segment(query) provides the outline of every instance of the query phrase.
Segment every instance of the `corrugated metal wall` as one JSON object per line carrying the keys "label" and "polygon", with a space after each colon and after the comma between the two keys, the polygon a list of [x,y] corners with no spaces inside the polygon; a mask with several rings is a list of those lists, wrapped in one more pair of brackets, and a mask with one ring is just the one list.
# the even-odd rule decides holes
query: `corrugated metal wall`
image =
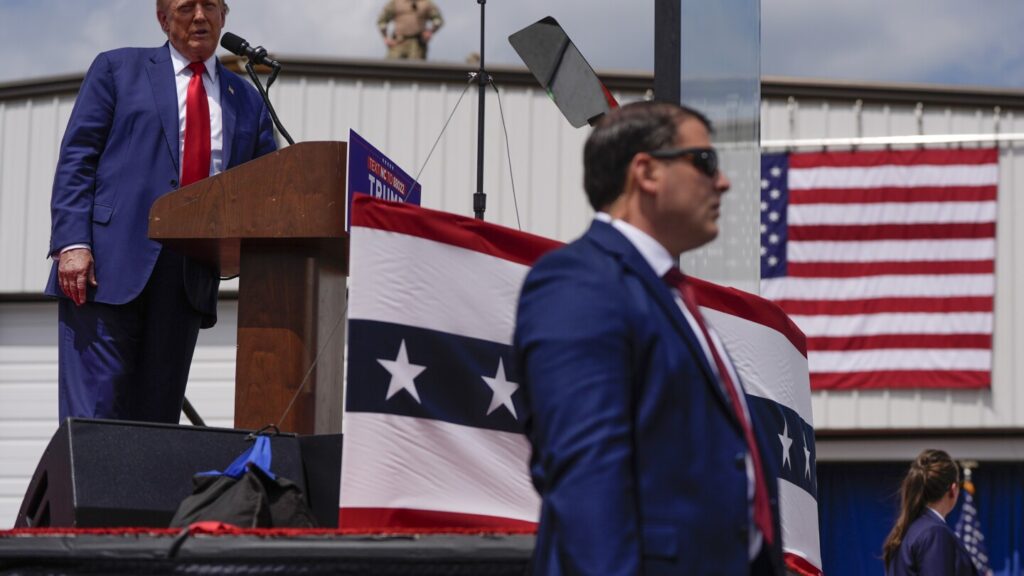
{"label": "corrugated metal wall", "polygon": [[[466,85],[304,77],[283,80],[271,91],[280,117],[296,141],[325,140],[347,140],[351,128],[387,154],[414,177],[422,167],[423,205],[472,217],[472,196],[476,189],[477,87],[465,91]],[[513,227],[517,226],[511,176],[515,175],[519,215],[526,231],[563,240],[574,237],[589,223],[590,212],[582,192],[581,153],[587,131],[571,128],[542,90],[516,86],[501,89],[501,109],[495,92],[489,89],[486,101],[485,190],[488,195],[487,220]],[[453,109],[454,115],[428,163],[427,159],[432,146]],[[501,122],[502,110],[507,122],[508,146]],[[510,176],[509,157],[514,168]]]}
{"label": "corrugated metal wall", "polygon": [[[38,299],[48,273],[49,195],[58,147],[74,98],[65,81],[63,89],[30,89],[25,97],[0,94],[0,527],[10,526],[40,454],[56,427],[56,306]],[[466,90],[459,71],[422,72],[415,78],[386,79],[396,69],[384,68],[350,73],[313,72],[283,77],[272,91],[279,114],[296,141],[346,140],[351,127],[414,175],[418,172],[453,108],[463,98],[422,174],[424,206],[471,216],[476,182],[476,87]],[[1024,217],[1024,203],[1013,198],[1024,186],[1020,146],[1003,146],[1001,168],[995,368],[995,385],[991,392],[864,392],[816,394],[813,403],[816,425],[822,429],[1024,427],[1024,394],[1015,390],[1014,382],[1024,379],[1024,363],[1015,359],[1024,333],[1024,306],[1015,304],[1015,295],[1024,289],[1024,271],[1013,259],[1024,247],[1024,232],[1016,231],[1012,221]],[[487,95],[485,166],[489,221],[518,226],[511,182],[514,175],[519,214],[523,230],[566,241],[582,233],[592,217],[582,192],[581,150],[587,131],[571,128],[541,90],[532,88],[521,73],[505,85],[497,73],[502,105],[493,91]],[[789,100],[784,83],[775,86],[762,105],[762,138],[767,139],[992,132],[996,129],[992,107],[947,105],[918,108],[903,95],[858,106],[854,98],[805,96],[809,85],[802,84],[796,100]],[[188,395],[210,425],[230,426],[233,416],[235,302],[223,301],[219,326],[201,334]],[[1000,132],[1022,131],[1020,112],[1002,111],[997,127]],[[623,81],[616,95],[623,101],[641,97],[643,81]],[[502,127],[502,112],[507,123],[508,145]]]}
{"label": "corrugated metal wall", "polygon": [[49,239],[49,196],[61,138],[74,102],[72,96],[50,96],[30,99],[0,101],[0,272],[0,293],[11,294],[23,293],[32,294],[41,292],[49,267],[46,257]]}
{"label": "corrugated metal wall", "polygon": [[[73,103],[73,96],[47,96],[31,99],[0,100],[0,295],[41,294],[49,269],[46,257],[49,239],[49,193],[60,140]],[[0,296],[0,527],[12,526],[29,479],[48,440],[56,429],[56,307],[49,303],[5,303]]]}
{"label": "corrugated metal wall", "polygon": [[[57,429],[57,392],[56,307],[52,302],[0,302],[0,529],[12,526],[30,478],[50,438]],[[231,427],[233,421],[235,330],[237,320],[237,307],[234,301],[221,302],[218,327],[202,332],[193,362],[188,395],[210,426]]]}

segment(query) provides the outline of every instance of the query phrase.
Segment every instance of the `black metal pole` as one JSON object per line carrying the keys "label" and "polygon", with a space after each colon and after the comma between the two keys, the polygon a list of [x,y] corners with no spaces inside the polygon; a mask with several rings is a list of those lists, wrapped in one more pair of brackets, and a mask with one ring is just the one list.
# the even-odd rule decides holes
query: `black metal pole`
{"label": "black metal pole", "polygon": [[[294,141],[283,125],[280,121],[272,104],[269,98],[269,94],[260,81],[256,73],[251,61],[247,60],[244,66],[252,81],[257,89],[267,108],[273,122],[282,136],[287,141],[289,145],[294,145]],[[271,78],[276,79],[278,70],[276,69]]]}
{"label": "black metal pole", "polygon": [[190,422],[195,426],[205,427],[206,425],[204,421],[186,396],[183,400],[183,405],[182,410]]}
{"label": "black metal pole", "polygon": [[485,67],[484,52],[485,44],[485,8],[486,0],[477,0],[480,7],[480,50],[479,67],[477,75],[478,89],[478,138],[477,161],[477,190],[473,198],[474,215],[478,219],[483,220],[486,207],[486,197],[484,191],[484,133],[485,111],[485,90],[489,80]]}
{"label": "black metal pole", "polygon": [[654,100],[669,102],[681,103],[682,99],[681,88],[681,0],[655,0],[655,18],[654,51],[655,55],[654,70]]}

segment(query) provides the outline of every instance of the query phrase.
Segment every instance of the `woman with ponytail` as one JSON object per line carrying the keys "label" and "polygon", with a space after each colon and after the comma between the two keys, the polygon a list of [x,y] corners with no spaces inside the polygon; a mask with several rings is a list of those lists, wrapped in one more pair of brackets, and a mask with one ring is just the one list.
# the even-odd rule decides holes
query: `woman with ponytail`
{"label": "woman with ponytail", "polygon": [[896,522],[882,547],[887,576],[975,576],[976,572],[968,554],[945,521],[945,517],[955,506],[959,493],[959,468],[946,452],[939,450],[924,450],[912,464],[900,487],[901,509]]}

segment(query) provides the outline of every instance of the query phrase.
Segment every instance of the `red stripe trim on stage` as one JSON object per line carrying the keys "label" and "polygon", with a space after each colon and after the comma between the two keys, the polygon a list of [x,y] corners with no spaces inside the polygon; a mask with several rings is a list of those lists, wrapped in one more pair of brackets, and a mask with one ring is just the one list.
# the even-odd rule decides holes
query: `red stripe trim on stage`
{"label": "red stripe trim on stage", "polygon": [[845,278],[886,275],[935,275],[958,274],[991,274],[995,272],[994,260],[975,260],[973,261],[925,261],[903,262],[827,262],[815,263],[791,262],[787,263],[787,277],[821,278]]}
{"label": "red stripe trim on stage", "polygon": [[799,153],[790,154],[789,165],[790,169],[823,167],[868,167],[884,165],[967,165],[993,164],[998,162],[998,151],[995,147],[981,149],[920,149],[900,151],[870,151]]}
{"label": "red stripe trim on stage", "polygon": [[988,389],[991,384],[991,371],[909,371],[886,371],[839,373],[814,373],[810,375],[811,389],[815,391],[826,390],[884,389],[912,389],[916,388],[955,389]]}
{"label": "red stripe trim on stage", "polygon": [[[202,522],[189,527],[189,533],[216,536],[236,536],[284,537],[366,535],[370,533],[364,528],[241,528],[232,525],[215,522]],[[72,535],[109,536],[136,536],[143,535],[159,537],[174,537],[181,534],[182,528],[144,528],[132,527],[110,528],[88,528],[50,527],[48,528],[18,528],[7,530],[0,530],[0,538],[9,538],[25,536]],[[413,527],[390,527],[373,533],[383,535],[406,534],[494,534],[498,535],[531,534],[536,533],[536,526],[526,529],[496,530],[477,527],[451,527],[428,529]]]}
{"label": "red stripe trim on stage", "polygon": [[854,225],[793,225],[788,227],[788,239],[798,241],[861,241],[884,240],[917,240],[938,239],[942,240],[963,239],[995,238],[995,222],[980,223],[924,224],[886,224]]}
{"label": "red stripe trim on stage", "polygon": [[804,558],[793,553],[785,552],[783,555],[786,566],[791,571],[800,576],[823,576],[822,570],[813,565]]}
{"label": "red stripe trim on stage", "polygon": [[812,337],[807,339],[808,351],[845,351],[883,349],[978,349],[991,350],[992,336],[988,334],[889,334],[883,335],[853,337],[849,336],[833,337]]}
{"label": "red stripe trim on stage", "polygon": [[392,532],[395,528],[422,533],[450,532],[453,527],[462,530],[472,529],[478,532],[523,533],[535,533],[537,527],[536,523],[508,518],[492,516],[427,510],[392,508],[361,508],[348,507],[339,509],[339,525],[347,530],[363,531],[367,533]]}
{"label": "red stripe trim on stage", "polygon": [[972,202],[995,201],[997,197],[997,185],[985,185],[983,186],[927,187],[889,187],[867,188],[827,188],[817,189],[803,188],[790,190],[788,201],[790,205],[820,204],[916,203],[921,202]]}
{"label": "red stripe trim on stage", "polygon": [[356,194],[353,201],[351,223],[353,227],[359,226],[410,235],[486,254],[525,265],[531,265],[543,254],[562,245],[558,242],[476,219],[406,204],[375,199],[365,194]]}
{"label": "red stripe trim on stage", "polygon": [[806,339],[803,333],[782,309],[773,302],[755,295],[733,288],[718,285],[690,276],[689,278],[694,288],[699,305],[742,318],[765,326],[778,332],[787,338],[790,342],[803,356],[807,355]]}
{"label": "red stripe trim on stage", "polygon": [[847,300],[783,300],[776,302],[788,315],[848,315],[890,313],[941,313],[964,312],[992,312],[994,299],[992,296],[972,297],[924,298],[924,297]]}

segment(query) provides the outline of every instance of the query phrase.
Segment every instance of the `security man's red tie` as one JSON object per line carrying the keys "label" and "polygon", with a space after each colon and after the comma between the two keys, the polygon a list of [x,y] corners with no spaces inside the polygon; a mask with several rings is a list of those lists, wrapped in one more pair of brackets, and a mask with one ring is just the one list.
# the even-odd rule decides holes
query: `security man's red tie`
{"label": "security man's red tie", "polygon": [[203,80],[205,65],[201,62],[195,62],[188,65],[193,74],[188,86],[186,101],[185,130],[181,185],[185,186],[209,176],[211,157],[211,134],[209,106]]}
{"label": "security man's red tie", "polygon": [[664,276],[664,280],[672,287],[677,289],[687,309],[694,318],[701,331],[710,351],[723,386],[726,390],[737,418],[741,424],[753,463],[755,479],[754,504],[754,523],[761,532],[769,546],[774,540],[774,529],[766,484],[760,454],[737,389],[717,349],[712,340],[696,301],[692,287],[682,272],[674,267]]}

